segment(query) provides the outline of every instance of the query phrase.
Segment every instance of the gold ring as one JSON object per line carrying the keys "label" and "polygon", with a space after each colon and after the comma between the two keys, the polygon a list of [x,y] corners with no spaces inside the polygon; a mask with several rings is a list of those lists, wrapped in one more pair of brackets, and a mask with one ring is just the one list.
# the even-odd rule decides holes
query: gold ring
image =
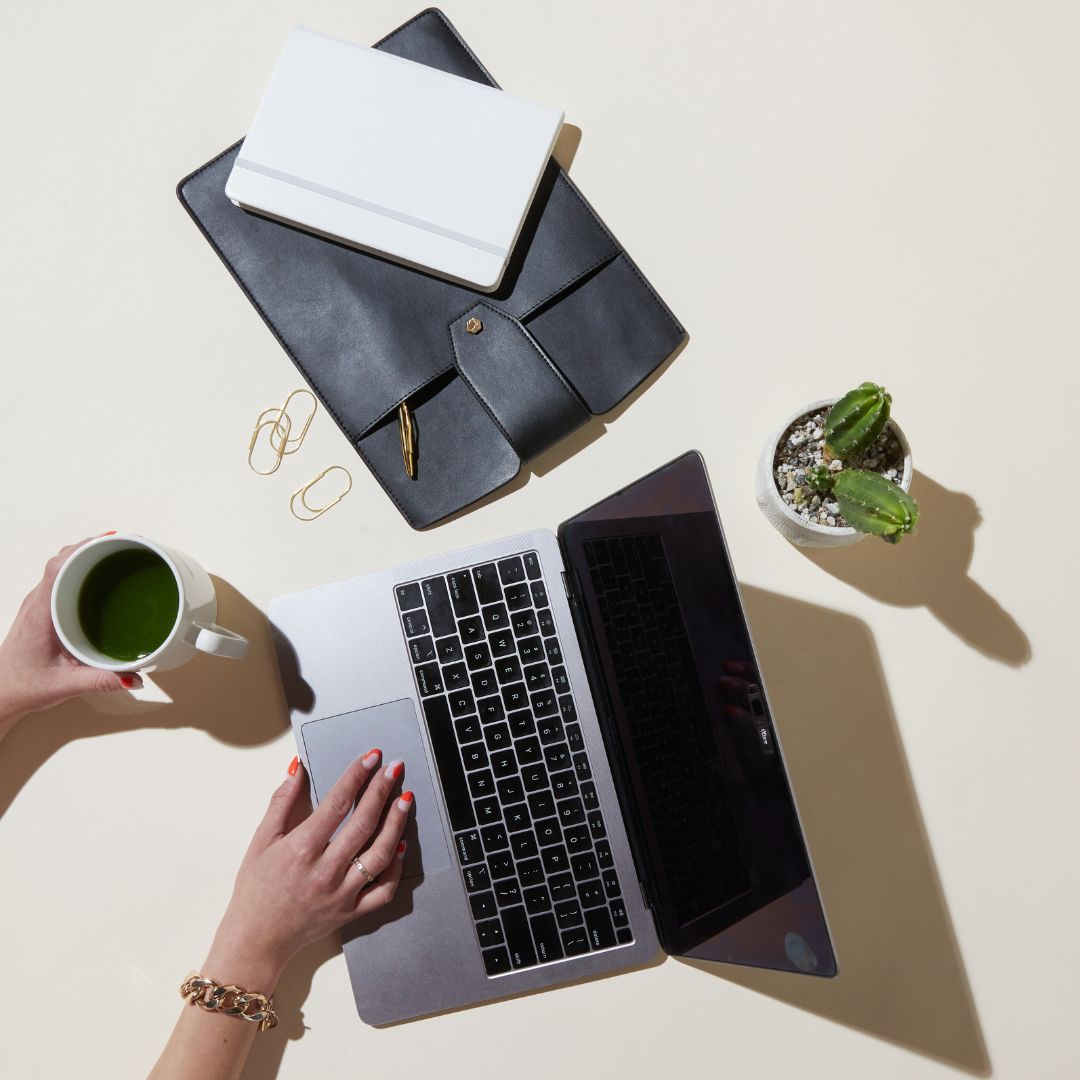
{"label": "gold ring", "polygon": [[375,876],[370,873],[363,864],[359,856],[357,856],[350,861],[354,864],[366,880],[366,885],[370,885],[374,883],[376,879]]}

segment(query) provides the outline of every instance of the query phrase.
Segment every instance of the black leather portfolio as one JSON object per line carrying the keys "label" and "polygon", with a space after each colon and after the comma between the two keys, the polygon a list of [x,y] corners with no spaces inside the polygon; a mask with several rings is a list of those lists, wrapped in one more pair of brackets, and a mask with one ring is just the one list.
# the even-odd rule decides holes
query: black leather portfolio
{"label": "black leather portfolio", "polygon": [[[561,168],[549,162],[499,291],[486,294],[239,209],[225,196],[225,184],[241,143],[237,143],[179,183],[179,198],[328,411],[413,528],[429,526],[509,482],[526,462],[596,415],[610,410],[670,355],[686,336],[683,328]],[[440,10],[427,9],[378,43],[377,48],[478,82],[495,83]],[[419,462],[415,480],[403,468],[396,409],[404,399],[413,407]],[[485,138],[483,131],[467,131],[462,139]]]}

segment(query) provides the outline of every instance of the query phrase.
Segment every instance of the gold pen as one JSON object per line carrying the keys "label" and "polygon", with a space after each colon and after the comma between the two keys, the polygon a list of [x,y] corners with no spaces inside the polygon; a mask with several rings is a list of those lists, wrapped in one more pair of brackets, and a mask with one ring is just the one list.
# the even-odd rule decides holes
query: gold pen
{"label": "gold pen", "polygon": [[398,422],[402,454],[405,470],[410,479],[415,479],[417,474],[417,458],[416,435],[412,412],[406,401],[402,401],[398,410]]}

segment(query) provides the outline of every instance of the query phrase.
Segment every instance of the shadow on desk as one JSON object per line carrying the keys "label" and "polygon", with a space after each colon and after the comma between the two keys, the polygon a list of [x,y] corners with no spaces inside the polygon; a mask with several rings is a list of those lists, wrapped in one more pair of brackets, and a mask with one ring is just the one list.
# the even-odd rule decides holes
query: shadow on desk
{"label": "shadow on desk", "polygon": [[0,815],[4,814],[27,782],[48,759],[68,742],[142,728],[173,729],[196,727],[231,745],[257,746],[278,737],[288,726],[288,713],[277,670],[269,627],[264,614],[224,580],[213,576],[219,603],[219,622],[249,639],[249,653],[241,662],[200,654],[179,669],[150,676],[162,700],[144,700],[124,692],[74,699],[41,714],[21,720],[4,740],[0,777]]}
{"label": "shadow on desk", "polygon": [[837,951],[840,974],[832,981],[776,972],[684,961],[697,969],[970,1072],[989,1076],[990,1062],[919,808],[873,638],[867,626],[856,618],[756,588],[743,587],[743,595]]}

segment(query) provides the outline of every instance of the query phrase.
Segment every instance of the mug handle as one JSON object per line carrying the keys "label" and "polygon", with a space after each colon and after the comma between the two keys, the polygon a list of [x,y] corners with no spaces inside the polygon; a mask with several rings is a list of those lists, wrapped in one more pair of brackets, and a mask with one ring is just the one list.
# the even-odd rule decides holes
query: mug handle
{"label": "mug handle", "polygon": [[249,644],[247,639],[214,623],[209,624],[196,624],[198,632],[194,644],[196,648],[209,654],[237,659],[243,658],[246,654]]}

